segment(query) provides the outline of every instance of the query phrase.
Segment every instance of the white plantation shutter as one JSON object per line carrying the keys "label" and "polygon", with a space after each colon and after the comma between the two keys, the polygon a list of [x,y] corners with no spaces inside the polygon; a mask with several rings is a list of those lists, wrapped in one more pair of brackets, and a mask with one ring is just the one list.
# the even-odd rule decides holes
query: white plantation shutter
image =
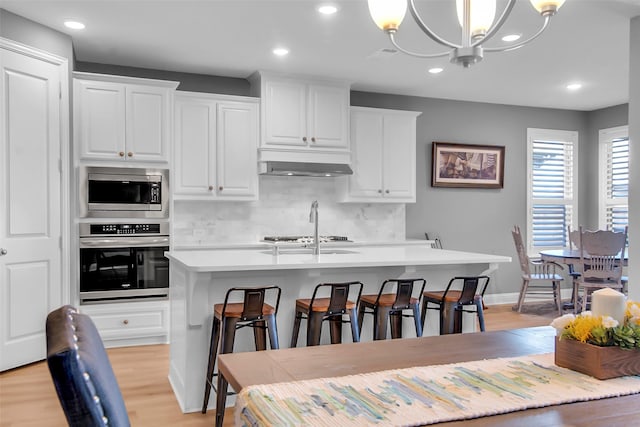
{"label": "white plantation shutter", "polygon": [[577,216],[577,132],[537,129],[528,129],[528,160],[527,164],[528,178],[528,231],[527,235],[528,249],[530,253],[551,248],[561,248],[567,246],[567,225],[575,227],[574,220]]}
{"label": "white plantation shutter", "polygon": [[628,202],[629,180],[629,149],[628,126],[623,126],[609,129],[601,130],[599,134],[600,149],[599,164],[600,189],[599,194],[599,227],[603,229],[611,229],[617,231],[623,231],[628,224]]}

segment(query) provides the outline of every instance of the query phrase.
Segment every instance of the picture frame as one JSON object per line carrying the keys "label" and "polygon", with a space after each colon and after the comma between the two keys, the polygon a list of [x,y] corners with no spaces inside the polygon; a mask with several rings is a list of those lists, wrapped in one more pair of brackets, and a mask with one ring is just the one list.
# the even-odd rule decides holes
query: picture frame
{"label": "picture frame", "polygon": [[504,180],[504,162],[505,146],[463,144],[440,142],[432,142],[432,187],[477,188],[493,189],[503,188]]}

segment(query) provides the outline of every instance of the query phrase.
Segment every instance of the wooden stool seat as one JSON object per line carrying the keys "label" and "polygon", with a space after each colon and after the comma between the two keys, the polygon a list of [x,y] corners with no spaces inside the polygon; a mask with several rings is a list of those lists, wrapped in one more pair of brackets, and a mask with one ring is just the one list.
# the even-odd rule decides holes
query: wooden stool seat
{"label": "wooden stool seat", "polygon": [[[358,323],[361,330],[365,314],[372,314],[374,318],[373,329],[373,340],[385,340],[387,336],[387,324],[391,323],[391,338],[402,338],[402,325],[403,317],[413,317],[416,330],[416,337],[422,337],[422,323],[420,311],[420,300],[426,283],[424,279],[390,279],[383,282],[377,294],[362,295],[360,299]],[[417,298],[413,296],[415,283],[422,284]],[[411,310],[411,314],[403,314],[405,310]],[[393,287],[395,287],[395,293],[388,293]]]}
{"label": "wooden stool seat", "polygon": [[[396,301],[396,294],[384,294],[379,296],[378,305],[386,307],[389,307],[394,305]],[[379,295],[361,295],[361,302],[368,304],[374,305]],[[410,304],[416,304],[419,302],[419,298],[411,297],[410,300]]]}
{"label": "wooden stool seat", "polygon": [[462,293],[461,291],[457,290],[450,290],[445,297],[445,291],[430,291],[424,292],[424,298],[427,298],[431,300],[436,301],[454,302],[458,301]]}
{"label": "wooden stool seat", "polygon": [[[311,299],[300,298],[296,300],[296,310],[290,346],[293,348],[297,346],[300,324],[303,319],[307,320],[307,346],[320,345],[322,323],[327,319],[330,323],[330,336],[332,344],[342,343],[342,322],[350,322],[353,341],[358,343],[360,339],[358,321],[358,306],[363,287],[362,282],[346,282],[344,283],[323,283],[316,286]],[[330,297],[318,297],[318,290],[330,291]],[[344,315],[348,315],[348,320],[343,320]],[[357,289],[357,298],[356,292],[351,289]]]}
{"label": "wooden stool seat", "polygon": [[[329,310],[330,302],[330,298],[316,298],[313,302],[313,306],[312,308],[314,312],[326,312]],[[311,307],[312,299],[296,299],[296,309],[301,308],[308,311]],[[345,306],[346,309],[350,310],[354,308],[356,304],[353,301],[347,300]]]}
{"label": "wooden stool seat", "polygon": [[[224,315],[226,317],[241,318],[244,308],[244,303],[228,303],[225,310]],[[265,315],[270,315],[275,314],[276,310],[274,307],[268,304],[263,304],[262,309],[262,313]],[[214,304],[214,314],[217,318],[222,319],[222,311],[224,308],[224,304]]]}

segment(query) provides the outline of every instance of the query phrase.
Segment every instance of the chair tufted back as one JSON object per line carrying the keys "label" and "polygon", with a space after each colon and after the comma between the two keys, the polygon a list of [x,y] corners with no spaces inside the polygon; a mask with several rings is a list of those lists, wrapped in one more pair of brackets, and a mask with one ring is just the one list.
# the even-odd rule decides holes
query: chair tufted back
{"label": "chair tufted back", "polygon": [[99,333],[89,316],[78,313],[74,307],[67,305],[49,313],[46,322],[47,350],[47,363],[62,407],[70,427],[96,427],[100,426],[121,427],[129,427],[130,423],[121,393]]}

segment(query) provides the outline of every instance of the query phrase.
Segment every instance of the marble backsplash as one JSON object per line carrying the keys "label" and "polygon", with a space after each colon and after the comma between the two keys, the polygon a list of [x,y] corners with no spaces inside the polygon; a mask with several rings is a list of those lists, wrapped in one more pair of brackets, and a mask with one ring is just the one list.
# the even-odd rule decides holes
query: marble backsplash
{"label": "marble backsplash", "polygon": [[313,235],[313,224],[309,223],[310,206],[313,200],[319,200],[319,235],[344,235],[355,241],[397,241],[405,239],[405,205],[401,203],[338,203],[334,178],[260,176],[260,201],[250,202],[175,201],[172,216],[173,229],[172,239],[174,248],[234,243],[254,243],[269,235]]}

